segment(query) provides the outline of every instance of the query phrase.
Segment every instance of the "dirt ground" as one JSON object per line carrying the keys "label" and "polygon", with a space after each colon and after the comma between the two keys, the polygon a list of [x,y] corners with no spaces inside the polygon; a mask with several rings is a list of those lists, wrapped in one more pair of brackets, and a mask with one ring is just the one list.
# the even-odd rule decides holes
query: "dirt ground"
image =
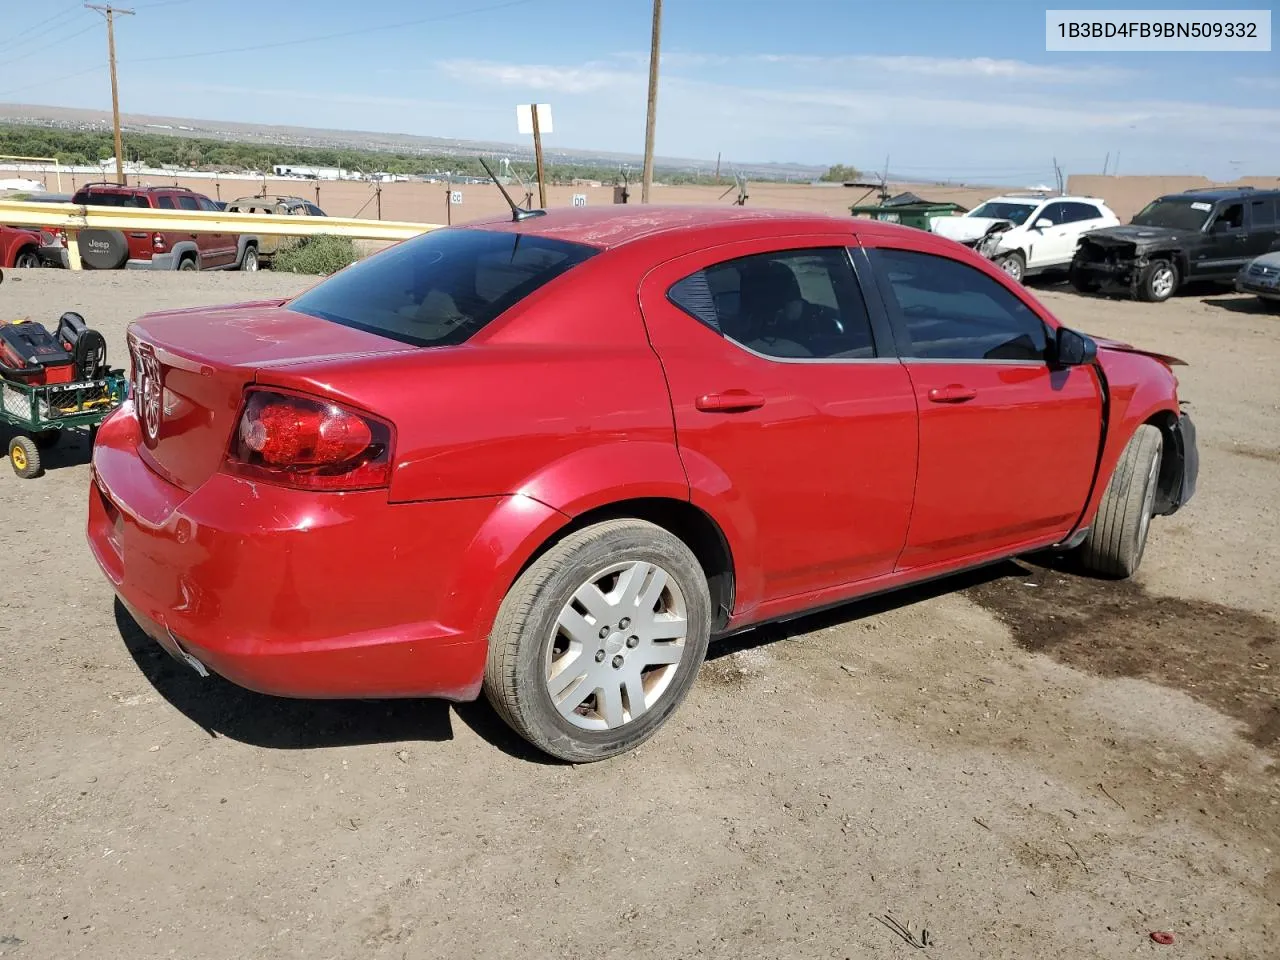
{"label": "dirt ground", "polygon": [[[376,958],[539,957],[1034,958],[1273,958],[1280,954],[1280,437],[1280,320],[1247,298],[1201,289],[1162,305],[1089,299],[1044,287],[1038,293],[1068,324],[1182,356],[1193,364],[1178,373],[1200,428],[1201,491],[1184,512],[1154,521],[1145,565],[1131,584],[1080,579],[1058,562],[1023,561],[733,638],[716,646],[688,702],[656,740],[618,760],[574,769],[531,754],[482,704],[299,702],[262,697],[195,674],[160,653],[118,610],[83,541],[88,447],[65,440],[47,476],[24,482],[0,468],[0,529],[5,547],[0,590],[0,811],[0,955],[18,958]],[[11,272],[0,290],[0,314],[46,319],[75,308],[106,333],[118,361],[126,322],[145,310],[285,294],[310,281],[273,275]],[[880,921],[889,914],[932,944],[916,952]],[[1173,947],[1154,944],[1151,931],[1172,932]]]}

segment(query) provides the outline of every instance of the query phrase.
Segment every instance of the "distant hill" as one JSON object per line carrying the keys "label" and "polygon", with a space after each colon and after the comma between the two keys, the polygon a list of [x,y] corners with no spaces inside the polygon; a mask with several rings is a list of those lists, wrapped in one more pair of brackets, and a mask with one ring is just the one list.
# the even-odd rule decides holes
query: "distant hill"
{"label": "distant hill", "polygon": [[[531,144],[477,141],[415,135],[241,123],[125,113],[120,116],[125,133],[165,135],[267,146],[273,145],[311,149],[346,150],[472,158],[481,155],[502,155],[524,163],[532,160]],[[0,124],[17,124],[75,131],[98,132],[111,129],[111,111],[38,105],[0,104]],[[604,173],[625,164],[638,171],[642,164],[641,155],[547,146],[544,151],[547,162],[597,167]],[[729,179],[735,171],[750,178],[776,180],[812,180],[826,171],[825,167],[786,163],[749,163],[725,158],[721,173]],[[714,172],[715,160],[655,156],[655,169],[689,174]]]}

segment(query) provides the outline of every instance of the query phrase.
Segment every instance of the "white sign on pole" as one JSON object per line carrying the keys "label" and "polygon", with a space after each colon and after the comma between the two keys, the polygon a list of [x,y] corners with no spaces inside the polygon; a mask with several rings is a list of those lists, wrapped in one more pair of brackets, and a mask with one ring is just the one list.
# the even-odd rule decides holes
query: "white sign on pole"
{"label": "white sign on pole", "polygon": [[449,202],[453,205],[459,205],[463,203],[463,192],[461,191],[455,190],[450,192]]}
{"label": "white sign on pole", "polygon": [[[521,104],[516,107],[518,132],[524,135],[533,135],[533,117],[532,104]],[[539,130],[539,134],[547,134],[553,132],[551,109],[549,104],[537,104]]]}
{"label": "white sign on pole", "polygon": [[587,196],[584,194],[574,194],[572,198],[572,204],[576,207],[585,207],[587,204]]}

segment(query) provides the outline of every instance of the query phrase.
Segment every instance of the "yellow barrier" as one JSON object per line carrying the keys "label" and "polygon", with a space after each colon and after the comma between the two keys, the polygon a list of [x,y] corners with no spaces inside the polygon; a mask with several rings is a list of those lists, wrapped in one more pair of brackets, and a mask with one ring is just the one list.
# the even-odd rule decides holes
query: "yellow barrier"
{"label": "yellow barrier", "polygon": [[124,207],[109,207],[21,201],[0,201],[0,224],[31,227],[54,227],[67,231],[69,267],[75,271],[81,268],[78,244],[78,232],[87,229],[112,229],[126,231],[193,233],[229,233],[265,236],[301,236],[335,235],[356,239],[399,241],[442,227],[436,224],[329,217],[313,217],[259,213],[213,212]]}

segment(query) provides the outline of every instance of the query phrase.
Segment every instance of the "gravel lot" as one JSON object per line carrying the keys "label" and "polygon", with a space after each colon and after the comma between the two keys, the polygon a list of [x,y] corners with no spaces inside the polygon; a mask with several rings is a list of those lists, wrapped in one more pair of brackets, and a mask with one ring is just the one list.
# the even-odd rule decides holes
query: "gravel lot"
{"label": "gravel lot", "polygon": [[[1039,294],[1069,324],[1182,356],[1193,364],[1178,374],[1200,427],[1201,491],[1185,512],[1153,522],[1151,545],[1137,581],[1117,584],[1078,578],[1050,564],[1019,563],[740,636],[717,646],[688,702],[656,740],[619,760],[576,769],[533,757],[482,704],[305,702],[272,699],[198,677],[160,653],[117,609],[83,542],[88,446],[64,439],[45,478],[24,482],[0,468],[0,528],[6,548],[0,585],[0,811],[0,955],[21,958],[414,958],[495,956],[879,958],[916,954],[875,916],[927,928],[933,945],[919,955],[948,958],[1127,957],[1265,958],[1280,953],[1280,431],[1280,320],[1247,298],[1204,290],[1158,305],[1087,299],[1044,287]],[[143,311],[292,293],[309,281],[271,275],[6,272],[0,314],[46,320],[76,308],[104,333],[120,363],[125,323]],[[1150,931],[1173,932],[1174,948],[1154,945]]]}

